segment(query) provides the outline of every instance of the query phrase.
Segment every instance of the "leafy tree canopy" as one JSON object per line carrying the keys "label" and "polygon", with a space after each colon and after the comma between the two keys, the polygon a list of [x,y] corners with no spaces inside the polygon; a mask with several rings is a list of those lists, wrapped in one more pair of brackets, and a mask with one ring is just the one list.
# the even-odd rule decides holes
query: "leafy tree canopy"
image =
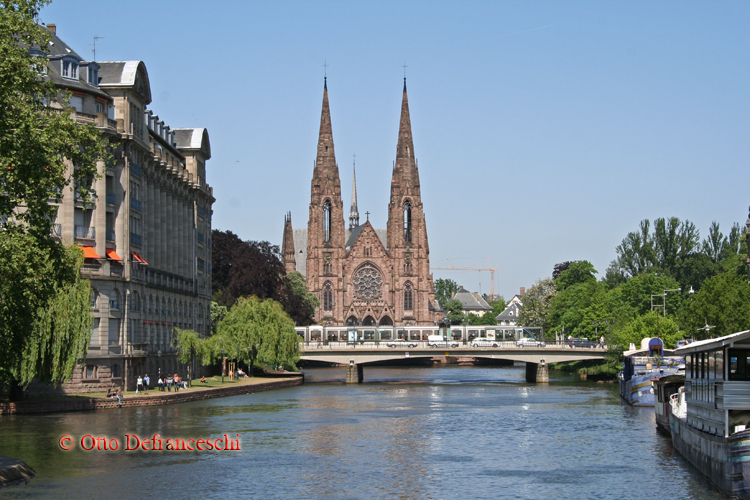
{"label": "leafy tree canopy", "polygon": [[518,323],[525,326],[539,326],[544,327],[547,331],[547,319],[549,312],[552,299],[556,296],[557,292],[553,279],[547,278],[537,280],[533,286],[527,290],[523,297],[523,307],[519,310]]}
{"label": "leafy tree canopy", "polygon": [[610,336],[609,343],[616,344],[624,350],[628,349],[631,343],[639,348],[643,338],[658,337],[663,340],[666,347],[670,348],[674,348],[677,341],[683,338],[683,333],[679,331],[677,323],[671,317],[663,317],[661,311],[653,311],[637,317],[622,328],[616,329],[614,333]]}
{"label": "leafy tree canopy", "polygon": [[463,323],[466,318],[462,311],[463,307],[462,303],[456,299],[450,299],[443,308],[443,309],[452,325],[459,325]]}
{"label": "leafy tree canopy", "polygon": [[436,280],[434,284],[435,292],[435,298],[444,310],[446,310],[446,306],[452,298],[453,294],[459,290],[459,285],[454,280],[441,278]]}
{"label": "leafy tree canopy", "polygon": [[[67,102],[69,94],[58,90],[45,72],[48,62],[45,51],[51,34],[38,23],[39,10],[49,2],[42,0],[18,0],[0,5],[0,187],[0,298],[0,385],[11,385],[11,398],[18,398],[19,387],[35,378],[57,384],[69,378],[76,363],[84,358],[91,332],[89,285],[79,274],[83,259],[78,248],[67,249],[49,238],[57,207],[47,202],[75,189],[84,203],[92,198],[91,182],[97,175],[97,162],[107,160],[106,146],[95,126],[78,124],[62,103]],[[4,222],[6,218],[19,223]]]}
{"label": "leafy tree canopy", "polygon": [[[567,268],[560,272],[555,280],[556,289],[560,292],[571,286],[582,283],[596,281],[596,277],[594,276],[597,272],[594,268],[593,264],[584,260],[579,261],[566,262]],[[560,264],[554,267],[556,271],[560,265]]]}
{"label": "leafy tree canopy", "polygon": [[[726,269],[705,281],[699,292],[695,293],[693,297],[688,298],[683,317],[689,336],[699,339],[718,337],[750,329],[750,285],[744,272],[744,263],[742,257],[738,255],[725,260]],[[715,328],[704,330],[706,324]]]}
{"label": "leafy tree canopy", "polygon": [[281,303],[288,314],[298,325],[307,325],[312,323],[317,298],[307,293],[306,287],[301,286],[304,281],[302,275],[285,277],[285,269],[280,258],[279,247],[268,242],[243,241],[235,234],[230,231],[212,230],[212,284],[214,301],[229,308],[241,297],[255,296],[261,299],[272,298]]}

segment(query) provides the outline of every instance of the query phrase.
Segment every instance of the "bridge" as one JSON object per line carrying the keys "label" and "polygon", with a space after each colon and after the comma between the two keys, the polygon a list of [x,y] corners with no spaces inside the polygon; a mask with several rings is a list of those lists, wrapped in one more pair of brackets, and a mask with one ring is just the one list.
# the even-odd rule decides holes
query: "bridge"
{"label": "bridge", "polygon": [[389,347],[386,342],[347,343],[343,342],[307,342],[301,344],[301,360],[343,364],[348,365],[346,383],[361,383],[363,379],[363,368],[366,364],[384,361],[435,357],[444,356],[467,357],[513,361],[526,363],[526,380],[531,383],[549,383],[548,363],[596,359],[604,359],[607,350],[599,347],[571,347],[566,344],[554,344],[543,347],[519,347],[513,342],[497,342],[498,347],[473,347],[459,344],[458,347],[429,347],[426,342],[405,342],[403,346]]}

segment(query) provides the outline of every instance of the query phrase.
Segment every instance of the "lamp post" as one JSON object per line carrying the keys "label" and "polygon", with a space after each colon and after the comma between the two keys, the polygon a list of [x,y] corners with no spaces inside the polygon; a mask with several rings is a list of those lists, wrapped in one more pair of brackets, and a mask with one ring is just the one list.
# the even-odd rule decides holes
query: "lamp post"
{"label": "lamp post", "polygon": [[225,362],[224,353],[224,348],[221,349],[222,355],[222,369],[221,367],[222,375],[222,385],[224,382]]}
{"label": "lamp post", "polygon": [[[158,378],[157,380],[161,379],[161,359],[162,351],[159,349],[157,353],[158,359]],[[160,390],[163,391],[163,383],[160,387]]]}

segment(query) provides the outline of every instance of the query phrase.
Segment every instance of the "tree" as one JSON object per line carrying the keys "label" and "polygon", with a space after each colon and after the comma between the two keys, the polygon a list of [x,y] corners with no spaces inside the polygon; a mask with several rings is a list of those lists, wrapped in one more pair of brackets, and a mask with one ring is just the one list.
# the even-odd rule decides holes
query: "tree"
{"label": "tree", "polygon": [[77,362],[84,359],[91,333],[90,292],[88,281],[81,278],[79,270],[83,262],[81,250],[75,247],[66,248],[50,240],[40,242],[21,228],[12,226],[4,229],[0,238],[0,337],[0,384],[11,387],[11,399],[18,399],[20,388],[35,379],[58,384],[69,378]]}
{"label": "tree", "polygon": [[593,280],[589,280],[572,285],[557,293],[551,301],[547,320],[549,329],[560,329],[564,326],[566,332],[577,337],[593,337],[597,329],[598,322],[610,318],[610,315],[606,300],[607,292],[606,285]]}
{"label": "tree", "polygon": [[218,337],[222,337],[219,342],[214,341],[216,345],[224,344],[228,357],[246,361],[251,370],[256,362],[273,366],[282,365],[286,368],[294,370],[299,359],[299,337],[295,331],[293,322],[284,311],[279,303],[271,299],[261,300],[254,296],[238,299],[218,326]]}
{"label": "tree", "polygon": [[[81,125],[60,109],[59,102],[66,103],[70,94],[61,92],[46,75],[48,60],[43,48],[48,46],[51,34],[36,22],[40,8],[50,2],[43,0],[20,0],[4,4],[0,12],[0,186],[0,216],[13,214],[36,238],[46,238],[55,219],[56,207],[47,201],[57,197],[70,182],[70,166],[75,165],[72,176],[76,184],[83,185],[97,176],[97,162],[106,157],[105,145],[101,135],[93,125]],[[79,198],[87,202],[93,194],[87,189],[79,189]]]}
{"label": "tree", "polygon": [[452,325],[459,325],[463,323],[466,318],[463,312],[463,304],[459,300],[455,299],[450,299],[443,308],[443,309],[448,319]]}
{"label": "tree", "polygon": [[301,273],[292,273],[285,277],[285,269],[280,258],[279,247],[268,242],[243,241],[235,234],[230,231],[212,230],[212,289],[214,300],[224,306],[231,307],[239,297],[247,297],[253,295],[261,299],[272,298],[281,303],[288,314],[298,325],[308,325],[312,323],[318,298],[308,292]]}
{"label": "tree", "polygon": [[44,49],[50,41],[50,33],[36,22],[40,8],[49,2],[42,0],[20,0],[2,4],[0,11],[0,186],[0,298],[0,384],[11,387],[10,398],[18,398],[20,387],[35,378],[57,384],[68,379],[76,363],[84,358],[91,332],[90,303],[88,283],[80,278],[79,270],[83,261],[79,249],[67,249],[49,238],[56,208],[47,201],[56,198],[67,189],[76,190],[83,203],[92,199],[90,183],[97,175],[97,161],[106,160],[105,143],[94,125],[81,125],[71,118],[65,107],[69,94],[56,88],[45,72],[48,62]]}
{"label": "tree", "polygon": [[454,280],[441,278],[436,280],[434,285],[435,291],[435,298],[443,309],[446,310],[446,306],[453,296],[453,294],[459,290],[459,285]]}
{"label": "tree", "polygon": [[[700,290],[688,299],[683,316],[686,328],[690,335],[700,339],[718,337],[750,329],[750,285],[745,274],[745,265],[741,256],[737,255],[726,260],[723,269],[719,274],[706,280]],[[709,331],[701,330],[706,324],[715,327]]]}
{"label": "tree", "polygon": [[639,349],[642,339],[646,338],[659,337],[668,348],[674,348],[677,340],[683,339],[683,334],[679,330],[677,323],[671,317],[663,317],[661,311],[653,311],[638,317],[624,327],[616,330],[610,337],[609,342],[617,345],[624,350],[628,349],[631,343]]}
{"label": "tree", "polygon": [[[559,292],[571,286],[581,283],[596,281],[596,277],[594,276],[597,272],[592,264],[587,261],[584,260],[580,261],[567,262],[567,267],[559,273],[557,278],[554,279],[556,288]],[[559,265],[554,267],[557,271]]]}
{"label": "tree", "polygon": [[543,279],[537,280],[533,286],[527,290],[523,297],[523,307],[519,310],[518,323],[525,326],[540,326],[546,329],[547,325],[547,317],[549,312],[551,301],[557,293],[554,282],[551,278],[548,277]]}
{"label": "tree", "polygon": [[285,271],[281,261],[278,247],[267,242],[243,241],[235,234],[230,231],[221,231],[214,229],[212,233],[212,291],[217,302],[228,307],[232,306],[238,298],[253,295],[261,299],[272,298],[278,295],[281,288]]}
{"label": "tree", "polygon": [[622,273],[626,277],[637,276],[655,264],[655,251],[652,237],[650,234],[650,222],[647,218],[640,222],[638,231],[630,232],[616,248],[617,258],[612,262],[611,267]]}

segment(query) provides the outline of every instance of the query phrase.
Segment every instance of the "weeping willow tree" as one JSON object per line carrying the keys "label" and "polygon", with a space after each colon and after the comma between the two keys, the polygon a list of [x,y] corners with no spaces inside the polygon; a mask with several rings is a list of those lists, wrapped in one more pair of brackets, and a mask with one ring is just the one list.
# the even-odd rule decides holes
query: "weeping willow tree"
{"label": "weeping willow tree", "polygon": [[35,379],[56,385],[65,382],[71,375],[75,366],[84,360],[91,333],[90,290],[88,281],[81,278],[79,270],[83,262],[82,252],[76,247],[67,248],[50,240],[40,240],[28,234],[21,227],[5,227],[0,235],[0,384],[9,388],[12,401],[22,396],[22,389]]}
{"label": "weeping willow tree", "polygon": [[297,370],[296,365],[299,360],[299,338],[294,329],[294,324],[279,302],[272,299],[261,300],[254,296],[247,298],[240,298],[218,323],[216,334],[207,338],[201,338],[198,333],[191,330],[175,329],[175,343],[180,361],[186,363],[196,357],[205,367],[224,357],[247,363],[251,370],[255,364],[274,366],[281,365],[290,370]]}

